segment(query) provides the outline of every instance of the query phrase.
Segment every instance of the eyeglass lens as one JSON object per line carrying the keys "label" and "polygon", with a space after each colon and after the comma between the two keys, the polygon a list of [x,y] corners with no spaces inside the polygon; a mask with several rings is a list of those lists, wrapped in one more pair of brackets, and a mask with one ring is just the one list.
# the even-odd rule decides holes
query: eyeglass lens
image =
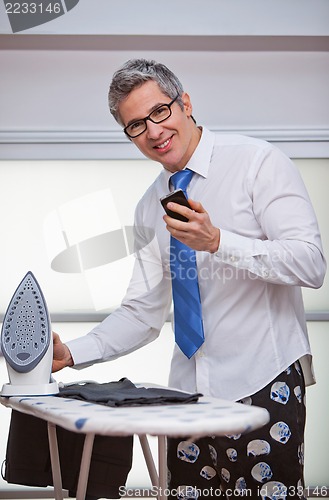
{"label": "eyeglass lens", "polygon": [[140,134],[145,131],[147,127],[146,120],[149,119],[155,123],[159,123],[165,120],[171,115],[171,111],[167,104],[162,106],[153,111],[147,118],[137,121],[133,123],[126,128],[126,132],[132,137],[134,137]]}
{"label": "eyeglass lens", "polygon": [[158,107],[151,113],[146,118],[138,120],[127,126],[124,130],[128,136],[132,138],[136,137],[144,132],[147,128],[147,119],[155,123],[160,123],[170,117],[172,113],[171,106],[178,96],[178,94],[173,101],[168,104],[164,104]]}

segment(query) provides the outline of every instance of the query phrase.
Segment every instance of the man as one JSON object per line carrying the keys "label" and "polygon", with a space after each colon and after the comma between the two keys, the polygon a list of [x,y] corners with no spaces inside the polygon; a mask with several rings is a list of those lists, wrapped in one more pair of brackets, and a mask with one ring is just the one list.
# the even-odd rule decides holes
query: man
{"label": "man", "polygon": [[[321,287],[325,272],[325,265],[316,218],[302,180],[292,162],[278,150],[266,142],[237,135],[218,135],[196,125],[189,96],[175,75],[166,67],[153,61],[131,60],[115,73],[109,91],[110,110],[127,135],[146,157],[161,163],[164,169],[139,202],[135,217],[137,256],[132,280],[121,306],[86,336],[63,345],[56,334],[54,341],[54,371],[69,366],[81,367],[122,356],[157,338],[168,314],[176,281],[173,271],[173,247],[180,241],[182,256],[192,251],[197,265],[198,287],[202,311],[201,331],[196,345],[187,356],[178,335],[178,318],[181,311],[174,300],[176,345],[173,355],[169,385],[183,390],[266,407],[272,416],[269,425],[247,435],[202,439],[193,444],[194,456],[191,460],[183,452],[185,438],[168,441],[169,487],[181,491],[181,497],[202,498],[211,487],[230,493],[243,491],[254,499],[273,494],[273,488],[290,498],[303,498],[303,441],[305,418],[304,394],[306,385],[313,383],[310,348],[307,335],[300,286]],[[173,173],[186,171],[193,173],[187,190],[190,208],[171,203],[167,208],[187,218],[187,222],[165,215],[159,199],[175,188]],[[191,305],[181,316],[198,318]]]}

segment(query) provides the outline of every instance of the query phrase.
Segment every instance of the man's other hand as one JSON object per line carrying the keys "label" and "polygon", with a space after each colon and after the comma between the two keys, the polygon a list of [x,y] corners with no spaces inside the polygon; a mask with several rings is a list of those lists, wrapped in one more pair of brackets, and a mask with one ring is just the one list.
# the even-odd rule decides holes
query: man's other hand
{"label": "man's other hand", "polygon": [[53,331],[53,355],[52,372],[56,372],[64,368],[69,366],[73,366],[73,360],[70,352],[67,346],[63,344],[58,334]]}

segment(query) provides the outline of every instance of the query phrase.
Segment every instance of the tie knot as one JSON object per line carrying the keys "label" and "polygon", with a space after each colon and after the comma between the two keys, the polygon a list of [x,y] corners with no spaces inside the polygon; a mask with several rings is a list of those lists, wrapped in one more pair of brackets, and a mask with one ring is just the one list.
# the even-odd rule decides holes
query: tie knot
{"label": "tie knot", "polygon": [[186,194],[186,191],[187,187],[190,182],[194,172],[188,169],[187,169],[176,172],[176,173],[170,177],[170,181],[172,184],[175,190],[178,189],[182,189]]}

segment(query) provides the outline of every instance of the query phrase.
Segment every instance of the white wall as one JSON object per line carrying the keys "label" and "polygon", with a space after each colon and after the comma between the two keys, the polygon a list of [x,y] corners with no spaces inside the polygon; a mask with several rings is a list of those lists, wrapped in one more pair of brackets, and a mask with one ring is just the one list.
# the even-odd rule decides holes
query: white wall
{"label": "white wall", "polygon": [[184,86],[191,96],[196,120],[214,130],[227,131],[241,131],[247,134],[281,142],[295,158],[297,153],[290,148],[299,141],[298,157],[305,157],[305,148],[316,145],[306,156],[315,157],[328,157],[329,132],[329,52],[281,51],[253,51],[249,52],[233,51],[161,51],[53,50],[2,50],[0,54],[0,65],[2,72],[0,83],[1,116],[0,123],[0,154],[2,158],[44,158],[78,159],[95,158],[140,157],[137,150],[125,140],[119,127],[110,115],[107,108],[107,91],[113,71],[127,59],[133,57],[155,58],[165,63],[179,75]]}
{"label": "white wall", "polygon": [[329,94],[329,54],[325,52],[223,52],[205,51],[199,52],[107,51],[9,50],[0,52],[2,107],[1,129],[17,131],[106,131],[119,128],[110,115],[107,106],[107,93],[112,73],[128,58],[144,56],[157,59],[166,64],[180,77],[185,88],[191,94],[195,117],[201,123],[215,129],[236,129],[277,130],[281,131],[319,129],[328,128]]}
{"label": "white wall", "polygon": [[[288,3],[284,0],[251,0],[247,3],[243,0],[237,0],[233,2],[225,0],[204,0],[201,7],[198,0],[182,0],[178,3],[174,0],[168,0],[166,4],[167,15],[162,15],[163,9],[162,5],[153,4],[151,10],[149,0],[141,0],[136,4],[129,4],[129,17],[127,13],[127,5],[106,0],[99,0],[94,4],[90,4],[89,0],[77,0],[75,8],[47,23],[31,27],[25,31],[29,34],[46,34],[75,35],[84,34],[129,35],[133,34],[142,35],[192,35],[196,36],[205,35],[291,35],[295,36],[328,35],[328,26],[326,22],[329,10],[326,0],[313,0],[312,7],[307,0],[292,0]],[[0,4],[0,33],[12,33],[8,19],[5,13],[4,5]],[[68,1],[65,9],[65,1],[59,0],[57,5],[64,5],[64,13],[73,3]]]}

